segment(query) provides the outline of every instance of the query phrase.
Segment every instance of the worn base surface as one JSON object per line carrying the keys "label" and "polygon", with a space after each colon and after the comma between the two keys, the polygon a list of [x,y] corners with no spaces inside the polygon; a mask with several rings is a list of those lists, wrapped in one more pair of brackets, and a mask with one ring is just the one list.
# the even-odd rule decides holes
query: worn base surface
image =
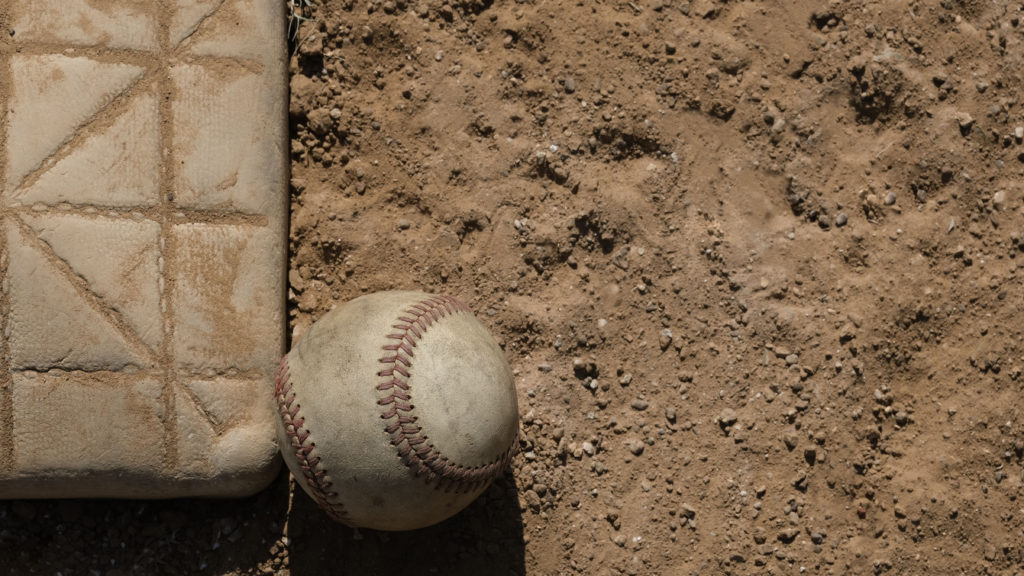
{"label": "worn base surface", "polygon": [[283,299],[287,196],[284,4],[275,0],[111,1],[80,0],[0,1],[4,33],[0,51],[0,99],[6,112],[0,119],[0,275],[3,279],[0,390],[0,498],[51,497],[163,497],[249,494],[266,485],[278,468],[270,393],[274,368],[283,351]]}

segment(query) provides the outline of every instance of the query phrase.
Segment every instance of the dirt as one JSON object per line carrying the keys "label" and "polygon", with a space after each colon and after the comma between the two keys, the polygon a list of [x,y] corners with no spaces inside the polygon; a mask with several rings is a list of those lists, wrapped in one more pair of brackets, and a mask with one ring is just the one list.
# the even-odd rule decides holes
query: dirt
{"label": "dirt", "polygon": [[1022,490],[1024,354],[1024,129],[1024,3],[1017,1],[770,2],[713,0],[361,2],[315,2],[298,13],[291,81],[292,158],[289,321],[293,340],[336,304],[377,289],[418,289],[454,295],[470,305],[501,342],[516,373],[522,420],[521,450],[511,470],[468,509],[440,526],[406,534],[357,531],[333,523],[282,475],[269,490],[242,501],[99,502],[69,501],[0,502],[0,572],[10,574],[629,574],[1018,574],[1024,558]]}

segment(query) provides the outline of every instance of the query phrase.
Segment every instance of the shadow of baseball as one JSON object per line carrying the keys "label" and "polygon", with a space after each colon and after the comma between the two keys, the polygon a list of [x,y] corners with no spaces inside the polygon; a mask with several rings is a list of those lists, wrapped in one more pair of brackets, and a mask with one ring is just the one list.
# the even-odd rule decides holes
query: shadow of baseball
{"label": "shadow of baseball", "polygon": [[331,574],[388,575],[399,573],[412,574],[522,576],[525,572],[525,555],[522,520],[515,478],[510,470],[499,478],[478,498],[464,510],[440,524],[409,532],[386,532],[364,529],[356,530],[334,522],[301,490],[296,490],[289,518],[290,563],[291,576],[305,576]]}

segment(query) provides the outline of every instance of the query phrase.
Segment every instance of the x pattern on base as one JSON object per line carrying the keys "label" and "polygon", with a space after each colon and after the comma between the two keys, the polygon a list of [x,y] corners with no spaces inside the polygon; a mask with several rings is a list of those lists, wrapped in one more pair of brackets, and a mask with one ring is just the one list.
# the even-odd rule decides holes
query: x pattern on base
{"label": "x pattern on base", "polygon": [[[231,267],[245,266],[247,244],[254,234],[274,237],[266,207],[280,190],[259,188],[258,168],[209,158],[209,153],[251,136],[244,130],[233,140],[233,123],[258,110],[232,112],[259,83],[267,53],[244,41],[221,43],[227,28],[265,43],[256,31],[223,20],[238,18],[254,6],[246,0],[213,0],[95,3],[84,0],[0,1],[0,101],[5,103],[0,130],[0,276],[5,284],[0,300],[0,323],[0,468],[17,460],[13,434],[15,373],[85,372],[160,382],[164,431],[163,470],[177,468],[175,415],[183,400],[217,432],[225,425],[179,377],[184,372],[196,377],[229,374],[233,379],[263,382],[268,372],[261,362],[226,362],[211,352],[182,346],[181,335],[218,319],[193,318],[191,327],[180,327],[180,310],[221,291],[233,291]],[[26,322],[24,302],[51,305],[56,309],[28,313],[51,315],[41,326]],[[184,293],[194,277],[225,285]],[[206,249],[215,253],[207,258],[243,259],[235,262],[196,262]],[[64,310],[87,318],[59,318]]]}

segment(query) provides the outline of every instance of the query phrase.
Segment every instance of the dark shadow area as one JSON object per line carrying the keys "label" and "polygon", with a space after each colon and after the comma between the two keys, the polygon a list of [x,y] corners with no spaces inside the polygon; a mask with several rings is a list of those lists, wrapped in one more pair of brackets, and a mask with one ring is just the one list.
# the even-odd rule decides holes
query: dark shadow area
{"label": "dark shadow area", "polygon": [[234,572],[257,572],[258,566],[270,564],[272,557],[271,548],[283,532],[288,506],[288,475],[283,471],[267,489],[252,497],[234,500],[179,499],[173,500],[24,500],[0,501],[0,575],[55,574],[96,576],[214,574]]}
{"label": "dark shadow area", "polygon": [[349,574],[362,576],[412,574],[520,576],[525,573],[525,556],[522,521],[514,475],[509,471],[495,482],[465,510],[438,525],[410,532],[385,532],[370,530],[355,530],[332,521],[301,490],[296,489],[289,521],[290,567],[292,576],[309,576],[329,574]]}

